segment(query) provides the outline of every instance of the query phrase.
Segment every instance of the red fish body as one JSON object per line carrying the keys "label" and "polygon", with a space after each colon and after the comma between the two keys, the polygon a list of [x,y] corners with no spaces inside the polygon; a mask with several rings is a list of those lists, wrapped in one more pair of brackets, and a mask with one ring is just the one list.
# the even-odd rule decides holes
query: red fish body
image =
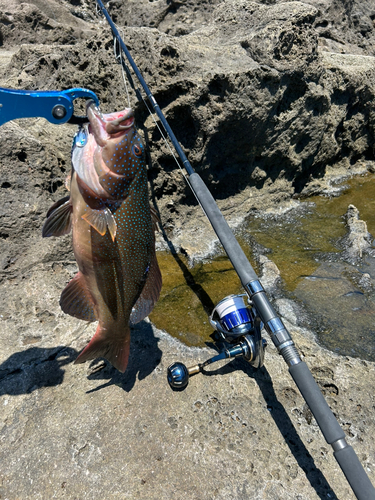
{"label": "red fish body", "polygon": [[43,230],[43,236],[58,236],[73,231],[73,246],[79,272],[62,292],[60,303],[63,311],[78,318],[90,321],[99,320],[97,331],[90,342],[77,358],[76,364],[100,357],[104,357],[121,372],[125,371],[128,361],[130,345],[130,323],[137,323],[150,313],[160,294],[161,276],[155,253],[154,225],[149,204],[146,167],[142,145],[134,126],[133,112],[129,109],[103,116],[94,104],[90,103],[87,110],[89,121],[77,134],[73,145],[72,156],[73,167],[70,184],[70,197],[62,199],[50,208]]}

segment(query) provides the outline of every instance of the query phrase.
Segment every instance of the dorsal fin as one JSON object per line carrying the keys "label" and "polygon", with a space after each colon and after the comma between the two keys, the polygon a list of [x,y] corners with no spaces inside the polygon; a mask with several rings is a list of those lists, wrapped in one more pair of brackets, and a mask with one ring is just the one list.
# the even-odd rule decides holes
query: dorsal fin
{"label": "dorsal fin", "polygon": [[78,272],[74,278],[70,281],[63,291],[60,298],[60,305],[63,312],[79,319],[80,319],[92,322],[97,320],[94,310],[94,305],[92,297],[86,286],[82,273]]}
{"label": "dorsal fin", "polygon": [[69,195],[59,200],[51,206],[47,213],[47,219],[44,224],[42,230],[42,237],[61,236],[67,234],[71,231],[71,223],[72,205],[70,201],[70,197]]}

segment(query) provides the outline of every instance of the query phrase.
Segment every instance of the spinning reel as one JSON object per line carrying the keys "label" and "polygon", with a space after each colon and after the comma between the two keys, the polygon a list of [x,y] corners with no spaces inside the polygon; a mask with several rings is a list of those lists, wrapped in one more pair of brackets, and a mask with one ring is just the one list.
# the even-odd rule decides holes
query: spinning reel
{"label": "spinning reel", "polygon": [[267,344],[266,340],[261,338],[261,330],[263,325],[255,309],[249,300],[246,307],[243,297],[247,294],[229,295],[219,302],[214,309],[209,319],[212,326],[215,329],[220,340],[228,344],[228,347],[215,356],[201,363],[188,368],[182,363],[176,362],[169,366],[167,376],[170,386],[174,389],[182,390],[187,386],[190,376],[204,371],[205,367],[222,359],[243,357],[247,361],[256,368],[262,367],[264,359],[264,349]]}

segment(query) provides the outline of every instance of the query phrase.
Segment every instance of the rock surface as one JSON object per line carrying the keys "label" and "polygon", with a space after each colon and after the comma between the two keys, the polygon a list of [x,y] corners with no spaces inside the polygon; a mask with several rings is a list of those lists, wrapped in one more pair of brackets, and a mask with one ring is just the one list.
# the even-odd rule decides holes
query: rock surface
{"label": "rock surface", "polygon": [[[3,312],[1,336],[2,356],[0,388],[2,410],[1,423],[1,496],[8,499],[25,498],[140,498],[285,499],[354,498],[310,412],[288,374],[286,366],[271,343],[267,349],[265,367],[255,372],[247,363],[238,361],[215,369],[213,373],[193,377],[184,392],[172,392],[166,381],[166,369],[173,361],[181,361],[190,366],[214,354],[210,349],[188,348],[145,321],[132,332],[131,362],[124,376],[100,360],[87,366],[71,364],[74,358],[94,332],[95,327],[65,316],[59,310],[56,297],[69,272],[64,265],[46,266],[41,264],[33,267],[23,282],[17,280],[2,290]],[[375,479],[375,462],[372,444],[374,393],[371,389],[374,378],[374,364],[356,359],[340,357],[319,347],[310,333],[293,325],[296,309],[290,301],[279,299],[276,304],[298,347],[370,477]],[[262,279],[270,282],[277,273],[267,265]]]}
{"label": "rock surface", "polygon": [[[62,289],[76,271],[69,237],[42,241],[40,229],[49,206],[65,194],[64,180],[70,168],[70,142],[75,131],[70,125],[53,126],[39,118],[8,123],[0,128],[1,201],[0,206],[0,365],[1,445],[0,498],[180,499],[291,499],[354,498],[312,416],[271,344],[267,351],[265,367],[257,372],[238,360],[210,375],[193,377],[184,392],[172,392],[166,382],[166,368],[176,359],[191,365],[212,355],[212,350],[189,349],[145,321],[133,331],[130,366],[123,376],[101,361],[83,367],[71,364],[96,327],[63,315],[57,303]],[[374,12],[371,2],[249,2],[242,0],[169,2],[168,1],[109,2],[109,9],[119,26],[125,26],[128,45],[194,167],[201,173],[233,226],[251,210],[270,207],[297,194],[329,191],[333,179],[374,168]],[[105,112],[122,107],[126,101],[120,70],[113,57],[112,38],[104,21],[97,18],[93,0],[43,1],[0,1],[0,86],[35,89],[86,87],[96,91]],[[371,479],[375,480],[374,429],[374,363],[338,356],[318,347],[312,333],[297,326],[298,310],[287,299],[277,299],[276,304],[305,359]],[[136,104],[136,117],[150,151],[150,182],[152,202],[160,209],[166,235],[174,247],[202,255],[215,250],[215,236],[209,232],[181,175],[143,105]],[[278,269],[264,257],[265,280],[271,288],[277,285]]]}

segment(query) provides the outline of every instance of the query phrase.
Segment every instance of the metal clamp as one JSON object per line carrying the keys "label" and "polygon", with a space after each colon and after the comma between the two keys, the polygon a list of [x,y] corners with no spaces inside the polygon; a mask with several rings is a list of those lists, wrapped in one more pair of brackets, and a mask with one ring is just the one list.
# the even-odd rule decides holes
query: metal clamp
{"label": "metal clamp", "polygon": [[73,101],[78,98],[91,99],[99,106],[99,100],[94,92],[90,90],[81,88],[77,88],[60,91],[37,91],[0,88],[0,125],[14,119],[23,118],[42,117],[54,124],[60,124],[68,122],[74,124],[79,124],[87,121],[87,117],[74,116],[74,106]]}

